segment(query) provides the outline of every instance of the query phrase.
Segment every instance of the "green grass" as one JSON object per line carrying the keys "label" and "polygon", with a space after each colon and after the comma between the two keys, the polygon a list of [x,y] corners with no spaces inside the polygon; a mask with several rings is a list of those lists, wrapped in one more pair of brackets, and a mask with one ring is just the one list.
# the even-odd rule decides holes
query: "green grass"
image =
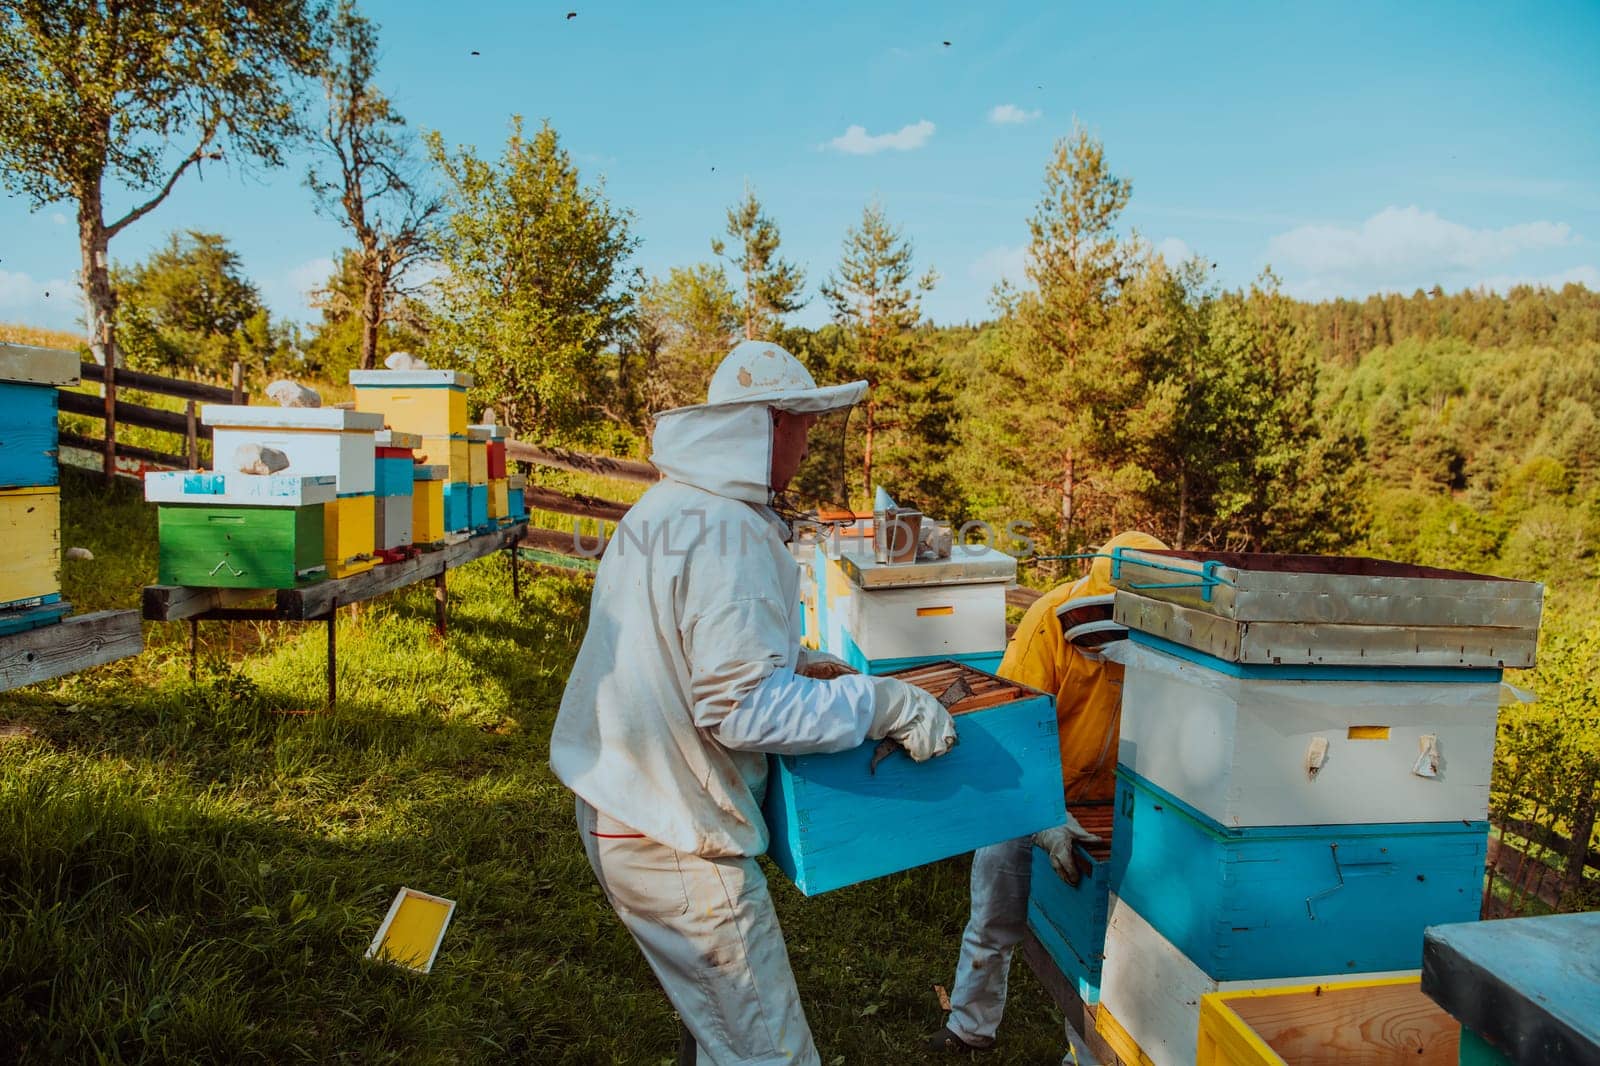
{"label": "green grass", "polygon": [[[323,627],[205,623],[199,677],[189,680],[182,625],[147,625],[144,656],[0,697],[0,723],[27,728],[0,739],[0,1060],[84,1062],[663,1063],[673,1052],[676,1022],[648,967],[598,891],[573,828],[571,798],[546,767],[548,733],[584,623],[588,581],[557,576],[528,581],[518,604],[503,559],[470,564],[451,579],[451,632],[442,644],[431,635],[431,585],[340,614],[340,706],[331,714],[290,713],[322,706]],[[772,883],[803,999],[826,1063],[924,1062],[906,1049],[941,1020],[930,986],[950,983],[966,912],[966,860],[955,860],[806,901],[776,874]],[[66,594],[83,609],[131,605],[155,573],[154,518],[131,485],[105,492],[95,477],[66,471],[63,541],[92,548],[95,561],[67,564]],[[361,958],[390,900],[402,884],[456,899],[459,907],[431,976],[416,976]],[[1019,961],[998,1064],[1053,1062],[1060,1055],[1061,1018]]]}

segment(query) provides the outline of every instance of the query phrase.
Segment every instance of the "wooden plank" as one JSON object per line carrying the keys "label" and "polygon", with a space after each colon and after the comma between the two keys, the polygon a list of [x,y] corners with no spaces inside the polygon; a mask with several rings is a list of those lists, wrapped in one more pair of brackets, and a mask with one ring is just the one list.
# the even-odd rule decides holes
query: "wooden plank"
{"label": "wooden plank", "polygon": [[347,578],[329,580],[304,588],[278,590],[277,595],[277,611],[284,620],[310,620],[326,617],[336,598],[339,605],[347,605],[372,598],[436,576],[444,572],[517,543],[527,531],[526,525],[519,523],[465,540],[402,562],[385,565]]}
{"label": "wooden plank", "polygon": [[98,612],[66,619],[58,624],[0,638],[0,692],[47,680],[138,654],[144,649],[138,611],[131,610]]}
{"label": "wooden plank", "polygon": [[[239,402],[230,388],[216,386],[121,368],[116,368],[115,381],[119,388],[129,388],[203,402],[230,404]],[[97,382],[104,380],[104,368],[98,364],[84,361],[81,365],[82,379]]]}
{"label": "wooden plank", "polygon": [[647,462],[592,455],[560,448],[547,448],[512,439],[507,441],[507,458],[552,468],[616,478],[621,480],[652,484],[661,478],[658,470]]}
{"label": "wooden plank", "polygon": [[[603,547],[598,553],[587,555],[581,553],[575,548],[573,532],[569,531],[560,531],[528,526],[520,542],[520,546],[538,549],[579,558],[597,558],[604,553]],[[594,537],[582,537],[581,540],[583,548],[594,549],[596,542]]]}
{"label": "wooden plank", "polygon": [[1107,1064],[1115,1064],[1117,1060],[1112,1049],[1097,1030],[1094,1009],[1086,1004],[1078,994],[1073,982],[1057,967],[1033,930],[1028,929],[1022,944],[1022,956],[1029,968],[1062,1012],[1078,1038],[1083,1040],[1094,1057]]}
{"label": "wooden plank", "polygon": [[225,589],[167,585],[144,586],[142,597],[142,615],[146,621],[175,621],[197,617],[218,609],[237,607],[269,594],[271,590],[239,589]]}
{"label": "wooden plank", "polygon": [[1026,609],[1044,595],[1040,591],[1023,586],[1018,586],[1005,589],[1005,599],[1007,606],[1018,607]]}
{"label": "wooden plank", "polygon": [[1236,1015],[1286,1061],[1309,1066],[1381,1066],[1400,1061],[1427,1066],[1456,1066],[1461,1026],[1427,996],[1414,981],[1351,987],[1318,987],[1313,991],[1244,994],[1221,997]]}
{"label": "wooden plank", "polygon": [[[171,411],[120,401],[116,405],[116,417],[119,424],[126,424],[168,432],[184,437],[188,428],[188,420],[183,412]],[[82,393],[63,390],[59,396],[60,408],[64,412],[95,417],[104,416],[103,399]],[[200,439],[211,439],[212,432],[209,426],[200,426],[195,430]],[[118,371],[117,382],[122,383],[123,372]]]}
{"label": "wooden plank", "polygon": [[529,510],[538,510],[608,521],[620,521],[631,505],[619,502],[582,494],[567,494],[539,486],[528,486],[525,490],[524,503]]}
{"label": "wooden plank", "polygon": [[[119,443],[117,447],[117,455],[176,470],[191,469],[186,457],[174,455],[153,450]],[[60,445],[93,453],[96,458],[91,469],[100,469],[99,456],[104,452],[104,441],[62,431],[60,435]]]}

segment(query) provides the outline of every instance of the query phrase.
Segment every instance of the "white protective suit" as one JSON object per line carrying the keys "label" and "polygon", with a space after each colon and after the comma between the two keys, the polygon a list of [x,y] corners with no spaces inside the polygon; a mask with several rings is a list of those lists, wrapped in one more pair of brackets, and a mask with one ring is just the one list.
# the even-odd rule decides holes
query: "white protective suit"
{"label": "white protective suit", "polygon": [[664,476],[622,519],[597,572],[589,626],[565,691],[551,741],[551,767],[576,794],[579,829],[596,875],[698,1044],[701,1063],[818,1063],[764,878],[754,859],[769,843],[760,805],[766,788],[767,753],[829,752],[853,749],[870,736],[896,735],[920,716],[948,730],[948,715],[936,722],[911,686],[855,675],[825,681],[799,676],[798,568],[785,544],[787,527],[769,508],[773,409],[816,413],[851,406],[865,393],[865,382],[819,390],[797,361],[775,345],[745,341],[726,359],[713,379],[708,403],[658,415],[651,459]]}

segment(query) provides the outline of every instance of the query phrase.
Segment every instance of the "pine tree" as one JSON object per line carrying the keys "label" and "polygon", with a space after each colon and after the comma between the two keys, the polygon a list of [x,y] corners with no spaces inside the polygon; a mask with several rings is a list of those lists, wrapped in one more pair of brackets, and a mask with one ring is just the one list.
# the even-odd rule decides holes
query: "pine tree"
{"label": "pine tree", "polygon": [[880,204],[865,207],[860,225],[847,231],[838,268],[821,289],[832,307],[834,320],[846,331],[847,339],[835,357],[831,371],[840,380],[863,379],[869,383],[869,394],[857,410],[861,423],[860,483],[863,496],[870,500],[876,482],[905,497],[900,502],[934,511],[951,506],[956,498],[946,462],[952,440],[948,414],[953,397],[925,338],[919,337],[920,295],[930,290],[938,278],[932,271],[913,279],[913,246],[887,219]]}
{"label": "pine tree", "polygon": [[734,251],[729,253],[727,244],[717,238],[712,241],[713,254],[727,258],[743,281],[743,293],[739,303],[743,316],[744,337],[748,339],[769,337],[784,315],[798,311],[805,304],[799,297],[804,285],[804,273],[799,267],[776,256],[781,239],[777,225],[764,211],[754,192],[747,185],[744,198],[727,212],[727,235],[733,242]]}

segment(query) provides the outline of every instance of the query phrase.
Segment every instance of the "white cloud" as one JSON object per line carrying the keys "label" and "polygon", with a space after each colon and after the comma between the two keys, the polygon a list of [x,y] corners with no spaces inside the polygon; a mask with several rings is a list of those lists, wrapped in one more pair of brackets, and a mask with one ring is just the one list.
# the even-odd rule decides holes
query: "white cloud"
{"label": "white cloud", "polygon": [[68,224],[69,220],[67,215],[61,212],[51,212],[50,219],[55,225],[64,226]]}
{"label": "white cloud", "polygon": [[1163,259],[1169,267],[1176,267],[1192,258],[1194,254],[1193,250],[1182,239],[1175,237],[1168,237],[1157,244],[1154,249]]}
{"label": "white cloud", "polygon": [[909,151],[922,147],[932,136],[936,128],[934,122],[924,119],[916,123],[905,126],[893,133],[877,134],[868,134],[865,128],[859,125],[852,125],[841,135],[828,142],[828,147],[849,154],[868,155],[887,150]]}
{"label": "white cloud", "polygon": [[1042,112],[1036,109],[1031,111],[1020,108],[1013,104],[1008,103],[993,107],[988,114],[988,120],[993,124],[999,125],[1014,124],[1024,124],[1035,120],[1041,117]]}
{"label": "white cloud", "polygon": [[1566,223],[1540,220],[1498,228],[1475,228],[1418,208],[1389,206],[1356,226],[1301,225],[1270,239],[1266,259],[1285,275],[1285,290],[1311,300],[1334,295],[1360,295],[1376,291],[1409,291],[1438,284],[1453,289],[1483,285],[1496,275],[1515,276],[1549,273],[1549,266],[1531,269],[1516,262],[1519,258],[1580,243]]}
{"label": "white cloud", "polygon": [[74,282],[61,279],[39,281],[25,273],[0,270],[0,320],[43,328],[73,330],[79,328],[83,308],[81,292]]}
{"label": "white cloud", "polygon": [[1542,286],[1558,290],[1570,283],[1578,283],[1593,291],[1600,292],[1600,267],[1593,265],[1582,265],[1562,271],[1540,275],[1514,274],[1503,274],[1483,279],[1479,284],[1484,288],[1503,293],[1518,285]]}

